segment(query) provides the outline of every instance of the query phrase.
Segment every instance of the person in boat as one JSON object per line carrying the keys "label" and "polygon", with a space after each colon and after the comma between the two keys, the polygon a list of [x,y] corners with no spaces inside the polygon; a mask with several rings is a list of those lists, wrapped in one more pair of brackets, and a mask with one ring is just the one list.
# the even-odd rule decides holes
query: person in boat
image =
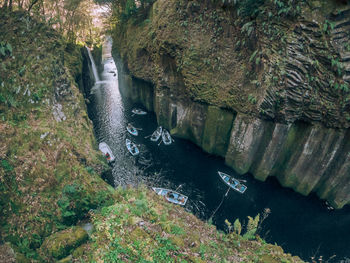
{"label": "person in boat", "polygon": [[111,158],[110,154],[107,152],[105,155],[107,159],[108,160],[112,159]]}
{"label": "person in boat", "polygon": [[231,177],[230,176],[228,183],[229,181],[229,185],[230,184],[234,186],[238,183]]}
{"label": "person in boat", "polygon": [[166,195],[168,198],[175,199],[175,197],[172,191],[171,193],[170,190]]}
{"label": "person in boat", "polygon": [[180,203],[184,203],[185,199],[182,195],[181,197],[178,198],[178,200]]}
{"label": "person in boat", "polygon": [[134,144],[131,148],[131,152],[134,153],[136,153],[136,148]]}

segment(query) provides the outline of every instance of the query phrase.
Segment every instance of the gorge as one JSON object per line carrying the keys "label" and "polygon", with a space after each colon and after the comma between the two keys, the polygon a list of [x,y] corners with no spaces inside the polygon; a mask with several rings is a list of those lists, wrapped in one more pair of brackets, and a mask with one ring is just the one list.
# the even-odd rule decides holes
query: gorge
{"label": "gorge", "polygon": [[[126,80],[132,88],[121,92],[136,102],[142,103],[147,109],[156,113],[158,122],[170,130],[173,135],[190,140],[209,153],[222,156],[227,164],[240,174],[251,173],[259,180],[265,180],[269,176],[275,176],[282,185],[306,196],[313,192],[336,208],[341,208],[350,202],[349,94],[349,29],[350,9],[348,5],[341,6],[331,1],[321,3],[317,1],[300,3],[300,13],[294,17],[288,14],[273,18],[260,15],[253,21],[245,23],[239,30],[240,17],[235,17],[228,7],[213,4],[207,8],[194,1],[166,1],[158,0],[150,7],[147,19],[142,23],[131,20],[115,32],[116,48],[115,57],[124,61],[118,69],[130,73]],[[250,33],[246,37],[245,28],[250,26]],[[266,3],[263,7],[275,8]]]}

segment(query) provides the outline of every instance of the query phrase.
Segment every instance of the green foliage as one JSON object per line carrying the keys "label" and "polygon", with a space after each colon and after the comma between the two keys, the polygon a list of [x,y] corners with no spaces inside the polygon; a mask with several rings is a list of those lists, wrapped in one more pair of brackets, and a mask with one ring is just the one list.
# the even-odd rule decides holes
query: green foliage
{"label": "green foliage", "polygon": [[255,50],[251,56],[249,60],[249,62],[252,62],[258,51],[259,50]]}
{"label": "green foliage", "polygon": [[239,16],[248,17],[254,17],[258,15],[259,9],[265,2],[265,0],[241,0],[243,1],[234,0],[233,3],[238,6],[238,9],[237,13]]}
{"label": "green foliage", "polygon": [[341,63],[338,58],[331,58],[331,63],[332,67],[336,72],[339,75],[337,76],[341,76],[343,71],[343,67]]}
{"label": "green foliage", "polygon": [[177,235],[182,235],[186,233],[184,229],[181,227],[177,225],[172,225],[171,228],[171,233]]}
{"label": "green foliage", "polygon": [[333,30],[335,26],[335,23],[333,22],[331,22],[327,20],[326,19],[323,25],[323,29],[322,27],[324,33],[330,34],[331,30]]}
{"label": "green foliage", "polygon": [[254,23],[251,21],[246,23],[242,26],[241,31],[242,33],[246,33],[249,37],[250,36],[254,29]]}
{"label": "green foliage", "polygon": [[0,59],[2,55],[2,57],[4,57],[8,56],[12,56],[12,47],[10,43],[7,43],[2,41],[1,43],[0,41]]}
{"label": "green foliage", "polygon": [[241,233],[242,227],[240,222],[239,219],[236,219],[234,222],[233,228],[234,226],[234,230],[239,236]]}
{"label": "green foliage", "polygon": [[97,206],[108,203],[107,201],[108,193],[104,191],[97,192],[97,194],[93,195],[87,191],[84,187],[75,183],[64,186],[61,197],[57,202],[57,204],[60,209],[61,214],[62,218],[62,222],[67,225],[72,225],[76,223],[80,219],[84,217],[87,212],[91,209],[95,209]]}
{"label": "green foliage", "polygon": [[125,11],[124,11],[123,15],[127,18],[134,14],[136,11],[137,10],[136,5],[134,0],[127,0],[126,3],[125,7]]}
{"label": "green foliage", "polygon": [[255,239],[255,235],[257,231],[259,223],[260,218],[260,214],[257,214],[255,218],[253,219],[252,217],[248,216],[248,222],[246,230],[246,232],[243,236],[244,239],[248,240]]}
{"label": "green foliage", "polygon": [[9,172],[13,171],[14,168],[13,167],[7,160],[2,160],[1,163],[2,168],[7,172]]}
{"label": "green foliage", "polygon": [[253,94],[249,94],[248,97],[248,101],[252,104],[256,104],[257,100],[255,96]]}

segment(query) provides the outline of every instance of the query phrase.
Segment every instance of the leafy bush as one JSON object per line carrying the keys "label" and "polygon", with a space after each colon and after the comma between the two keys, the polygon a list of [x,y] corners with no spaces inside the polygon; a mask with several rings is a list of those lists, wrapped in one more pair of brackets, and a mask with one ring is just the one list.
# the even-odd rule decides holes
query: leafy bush
{"label": "leafy bush", "polygon": [[58,207],[59,206],[63,223],[67,225],[71,225],[75,224],[78,220],[83,218],[87,213],[91,209],[96,209],[99,205],[108,203],[108,192],[102,191],[95,193],[89,193],[87,190],[75,183],[64,186],[61,197],[57,202]]}
{"label": "leafy bush", "polygon": [[0,57],[2,56],[4,57],[13,55],[12,54],[12,47],[10,43],[0,42]]}

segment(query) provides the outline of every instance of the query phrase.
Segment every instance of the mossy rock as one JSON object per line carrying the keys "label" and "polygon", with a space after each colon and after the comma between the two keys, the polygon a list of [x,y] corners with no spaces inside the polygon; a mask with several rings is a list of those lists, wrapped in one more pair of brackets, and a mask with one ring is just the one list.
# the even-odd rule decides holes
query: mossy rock
{"label": "mossy rock", "polygon": [[133,240],[137,240],[141,239],[143,240],[150,239],[149,234],[147,233],[142,229],[138,227],[139,228],[135,228],[130,234],[130,239]]}
{"label": "mossy rock", "polygon": [[16,263],[29,263],[32,261],[30,260],[29,259],[25,257],[26,256],[20,253],[17,252],[15,253]]}
{"label": "mossy rock", "polygon": [[71,263],[72,261],[72,257],[70,254],[69,256],[62,259],[56,262],[59,263]]}
{"label": "mossy rock", "polygon": [[184,247],[185,245],[184,239],[178,236],[172,236],[174,237],[170,237],[170,239],[172,242],[174,244],[179,247]]}
{"label": "mossy rock", "polygon": [[280,259],[276,260],[272,255],[266,254],[264,256],[263,254],[259,260],[259,263],[277,263],[281,262]]}
{"label": "mossy rock", "polygon": [[84,255],[84,253],[86,250],[86,244],[84,244],[82,245],[77,248],[72,252],[72,256],[75,258],[78,258]]}
{"label": "mossy rock", "polygon": [[198,263],[204,263],[207,261],[205,261],[200,258],[193,256],[189,256],[188,258],[189,262]]}
{"label": "mossy rock", "polygon": [[64,258],[65,256],[69,255],[72,250],[80,245],[85,242],[88,238],[88,233],[81,227],[73,227],[68,229],[58,232],[48,237],[44,242],[40,249],[43,255],[44,255],[58,259]]}

